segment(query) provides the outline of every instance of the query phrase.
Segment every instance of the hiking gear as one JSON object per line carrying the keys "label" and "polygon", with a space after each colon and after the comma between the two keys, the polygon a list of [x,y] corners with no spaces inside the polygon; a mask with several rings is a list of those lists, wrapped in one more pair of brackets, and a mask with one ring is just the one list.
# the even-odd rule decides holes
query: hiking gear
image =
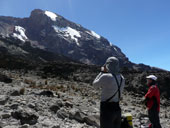
{"label": "hiking gear", "polygon": [[120,128],[121,124],[121,110],[119,104],[119,102],[101,102],[100,107],[100,128]]}
{"label": "hiking gear", "polygon": [[154,106],[156,106],[158,113],[160,110],[160,92],[157,86],[156,85],[152,85],[152,87],[151,85],[146,95],[145,94],[145,99],[146,97],[147,101],[146,105],[148,109],[150,109]]}
{"label": "hiking gear", "polygon": [[122,84],[122,80],[123,80],[121,76],[121,80],[120,83],[119,83],[117,78],[115,74],[112,74],[114,77],[115,78],[118,89],[113,95],[114,96],[112,96],[108,99],[105,101],[108,102],[118,93],[119,95],[119,99],[120,101],[121,94],[120,89]]}
{"label": "hiking gear", "polygon": [[122,118],[122,122],[121,127],[124,128],[133,128],[132,117],[133,116],[129,113],[124,113],[126,114],[123,114]]}
{"label": "hiking gear", "polygon": [[119,66],[119,60],[115,57],[109,57],[106,61],[105,65],[103,66],[107,66],[106,67],[109,73],[115,74],[115,75],[119,74],[120,67]]}
{"label": "hiking gear", "polygon": [[155,81],[157,80],[157,77],[154,75],[150,75],[145,78],[150,79],[151,79]]}

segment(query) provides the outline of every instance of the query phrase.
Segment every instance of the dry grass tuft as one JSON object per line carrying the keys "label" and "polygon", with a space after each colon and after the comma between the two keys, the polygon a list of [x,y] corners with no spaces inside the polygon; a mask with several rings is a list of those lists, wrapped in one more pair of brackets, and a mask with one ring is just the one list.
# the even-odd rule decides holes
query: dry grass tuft
{"label": "dry grass tuft", "polygon": [[19,92],[22,96],[23,95],[25,94],[25,88],[21,88]]}

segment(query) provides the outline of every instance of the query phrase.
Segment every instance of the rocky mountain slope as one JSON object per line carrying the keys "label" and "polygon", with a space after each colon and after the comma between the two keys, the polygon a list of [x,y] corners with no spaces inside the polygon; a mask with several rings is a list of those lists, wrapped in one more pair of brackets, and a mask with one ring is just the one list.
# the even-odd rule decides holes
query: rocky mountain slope
{"label": "rocky mountain slope", "polygon": [[[88,67],[84,65],[78,65],[81,66],[78,70],[77,65],[65,65],[62,69],[62,73],[58,74],[59,70],[56,74],[54,72],[64,65],[58,64],[55,68],[51,69],[48,65],[41,69],[41,74],[40,71],[32,70],[25,72],[17,70],[10,70],[0,69],[1,74],[0,79],[0,127],[5,128],[99,128],[99,123],[100,91],[92,86],[90,81],[95,78],[95,74],[97,76],[96,67]],[[131,113],[133,116],[133,122],[134,128],[144,128],[149,124],[145,105],[141,104],[143,93],[146,93],[146,86],[144,81],[145,75],[149,75],[146,73],[131,73],[131,75],[123,73],[126,79],[126,87],[123,96],[123,100],[121,100],[122,113]],[[163,128],[170,128],[170,116],[169,109],[170,101],[163,96],[162,94],[161,99],[161,110],[160,114],[161,122]],[[166,75],[168,77],[164,79],[159,79],[161,85],[161,89],[165,91],[163,86],[167,86],[166,90],[168,90],[168,82],[170,74],[160,73],[156,75],[162,76]],[[67,72],[64,72],[64,68],[69,67],[71,69]],[[65,77],[64,73],[66,73],[68,77]],[[46,77],[42,75],[44,73]],[[163,83],[166,79],[167,81]]]}
{"label": "rocky mountain slope", "polygon": [[31,42],[28,41],[23,44],[20,40],[7,37],[4,37],[0,36],[0,67],[3,68],[7,68],[16,69],[21,68],[19,69],[27,68],[29,69],[37,66],[42,63],[45,63],[50,61],[61,62],[75,62],[73,61],[67,57],[50,52],[47,51],[43,49],[41,49],[31,45]]}
{"label": "rocky mountain slope", "polygon": [[[38,9],[32,11],[30,17],[26,18],[20,18],[8,17],[0,16],[0,33],[1,37],[13,39],[17,39],[21,41],[21,44],[26,44],[24,43],[30,42],[31,46],[42,49],[49,52],[60,55],[65,56],[73,60],[81,62],[88,64],[92,64],[103,65],[106,59],[111,56],[116,56],[120,61],[122,67],[128,67],[129,69],[144,70],[159,70],[142,64],[137,65],[131,62],[128,59],[121,50],[121,49],[109,42],[108,40],[92,31],[85,28],[78,24],[72,22],[59,15],[49,11],[45,11]],[[18,52],[24,52],[20,48]]]}

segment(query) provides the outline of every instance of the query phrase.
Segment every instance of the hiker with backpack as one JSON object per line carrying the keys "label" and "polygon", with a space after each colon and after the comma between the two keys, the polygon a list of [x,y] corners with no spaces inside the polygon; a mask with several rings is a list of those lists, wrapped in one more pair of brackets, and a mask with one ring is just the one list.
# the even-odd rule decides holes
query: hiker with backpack
{"label": "hiker with backpack", "polygon": [[146,77],[147,79],[147,84],[149,87],[149,89],[146,95],[145,94],[145,98],[144,101],[148,109],[148,113],[149,119],[151,123],[149,126],[149,128],[161,128],[159,116],[160,108],[160,92],[158,87],[156,83],[157,79],[157,77],[153,75],[150,75]]}
{"label": "hiker with backpack", "polygon": [[104,65],[101,69],[101,71],[94,81],[93,84],[95,87],[101,87],[102,89],[101,99],[100,108],[100,128],[120,128],[121,126],[121,109],[119,103],[121,96],[123,90],[125,85],[125,80],[123,76],[119,73],[119,60],[115,57],[109,57]]}

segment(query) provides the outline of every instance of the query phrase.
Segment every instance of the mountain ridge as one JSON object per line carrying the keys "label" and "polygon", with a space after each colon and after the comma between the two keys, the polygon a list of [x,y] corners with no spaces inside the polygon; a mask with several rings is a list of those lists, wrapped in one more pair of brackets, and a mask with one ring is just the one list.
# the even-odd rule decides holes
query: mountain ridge
{"label": "mountain ridge", "polygon": [[120,48],[116,46],[111,43],[104,37],[99,35],[93,31],[85,28],[80,25],[68,20],[61,16],[55,13],[48,11],[44,11],[40,9],[36,9],[31,12],[30,17],[24,18],[20,18],[8,17],[0,16],[0,36],[18,39],[23,43],[29,41],[32,46],[45,50],[52,53],[65,56],[73,60],[88,64],[103,65],[108,57],[113,56],[117,57],[120,61],[121,67],[127,67],[132,70],[142,70],[146,71],[153,70],[158,70],[146,65],[141,64],[137,65],[137,64],[131,62],[121,50]]}

